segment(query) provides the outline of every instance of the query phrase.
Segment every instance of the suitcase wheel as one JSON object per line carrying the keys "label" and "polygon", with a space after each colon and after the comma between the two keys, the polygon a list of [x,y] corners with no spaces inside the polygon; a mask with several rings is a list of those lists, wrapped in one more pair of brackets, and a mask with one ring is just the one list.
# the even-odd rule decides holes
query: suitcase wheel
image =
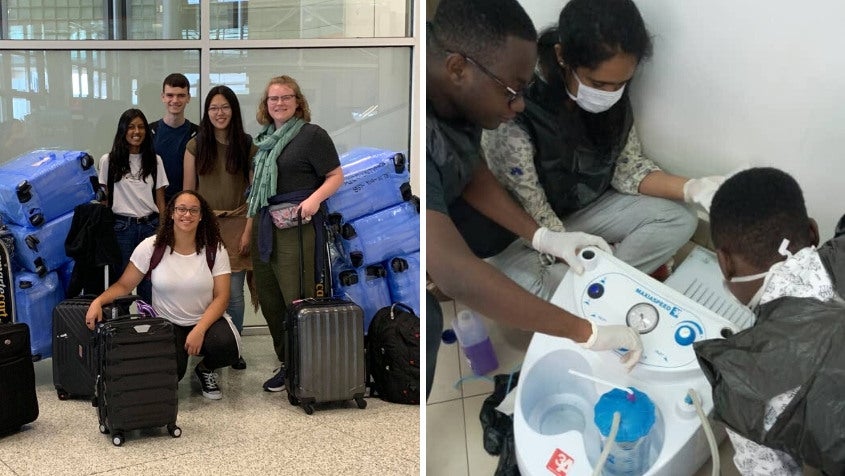
{"label": "suitcase wheel", "polygon": [[124,439],[124,435],[121,433],[115,433],[112,438],[112,442],[114,446],[122,446],[125,440]]}
{"label": "suitcase wheel", "polygon": [[67,400],[69,396],[68,393],[62,390],[57,390],[57,395],[59,400]]}
{"label": "suitcase wheel", "polygon": [[182,432],[181,428],[175,424],[173,423],[172,423],[167,425],[167,430],[171,437],[175,438],[179,438],[181,436]]}
{"label": "suitcase wheel", "polygon": [[312,415],[314,412],[314,407],[312,404],[306,403],[307,404],[303,404],[302,406],[304,410],[307,415]]}
{"label": "suitcase wheel", "polygon": [[355,397],[355,400],[357,405],[359,409],[365,409],[367,405],[367,404],[366,400],[362,397]]}
{"label": "suitcase wheel", "polygon": [[299,401],[291,392],[288,392],[288,399],[290,404],[294,406],[298,406],[300,402]]}
{"label": "suitcase wheel", "polygon": [[109,432],[109,430],[105,425],[101,424],[99,426],[99,431],[103,434],[108,434]]}

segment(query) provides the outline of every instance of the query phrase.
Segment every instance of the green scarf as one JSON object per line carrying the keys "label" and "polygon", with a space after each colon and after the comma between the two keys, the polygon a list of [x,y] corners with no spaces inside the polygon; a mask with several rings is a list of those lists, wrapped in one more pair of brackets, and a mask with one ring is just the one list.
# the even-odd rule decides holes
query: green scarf
{"label": "green scarf", "polygon": [[295,137],[306,122],[298,117],[292,117],[276,131],[274,123],[267,124],[253,141],[258,149],[254,162],[254,173],[253,182],[248,199],[248,207],[247,216],[255,216],[260,209],[268,204],[268,198],[276,194],[278,171],[276,159],[287,144]]}

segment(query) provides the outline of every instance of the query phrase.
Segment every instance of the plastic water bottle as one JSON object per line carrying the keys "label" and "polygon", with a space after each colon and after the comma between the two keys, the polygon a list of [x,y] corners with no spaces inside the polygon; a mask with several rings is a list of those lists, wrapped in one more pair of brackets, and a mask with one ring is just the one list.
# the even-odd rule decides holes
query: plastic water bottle
{"label": "plastic water bottle", "polygon": [[594,408],[594,421],[602,436],[603,446],[611,428],[614,411],[620,413],[620,424],[614,443],[604,467],[602,474],[609,475],[621,475],[644,474],[653,463],[650,459],[651,440],[657,416],[655,405],[645,393],[631,387],[633,395],[625,391],[617,389],[612,390],[602,395]]}
{"label": "plastic water bottle", "polygon": [[475,375],[484,375],[498,368],[499,364],[485,325],[482,319],[470,310],[461,310],[452,322],[453,329],[470,367]]}

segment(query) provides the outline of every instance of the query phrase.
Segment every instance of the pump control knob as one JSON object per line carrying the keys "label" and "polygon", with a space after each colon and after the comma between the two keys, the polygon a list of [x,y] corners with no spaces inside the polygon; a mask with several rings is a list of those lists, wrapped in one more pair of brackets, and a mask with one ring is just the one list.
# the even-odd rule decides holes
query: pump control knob
{"label": "pump control knob", "polygon": [[694,329],[690,326],[686,325],[682,325],[677,328],[674,336],[676,343],[682,346],[686,346],[690,345],[695,342],[696,338],[696,333]]}

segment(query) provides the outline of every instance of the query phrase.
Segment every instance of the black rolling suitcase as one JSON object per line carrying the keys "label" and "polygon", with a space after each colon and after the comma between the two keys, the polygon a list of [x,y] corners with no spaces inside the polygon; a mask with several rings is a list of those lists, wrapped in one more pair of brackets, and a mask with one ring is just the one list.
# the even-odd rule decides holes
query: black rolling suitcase
{"label": "black rolling suitcase", "polygon": [[[300,405],[309,416],[314,410],[314,404],[324,402],[355,400],[359,408],[365,408],[366,373],[364,351],[363,311],[360,306],[350,301],[331,297],[304,298],[304,262],[301,226],[299,232],[300,264],[300,298],[289,305],[285,321],[287,341],[286,352],[286,380],[289,402],[293,405]],[[323,273],[323,277],[332,275]]]}
{"label": "black rolling suitcase", "polygon": [[[93,398],[95,391],[95,384],[98,371],[98,355],[96,349],[96,333],[88,329],[85,323],[85,316],[91,303],[96,296],[92,295],[82,295],[63,300],[53,309],[52,316],[52,370],[54,386],[60,400],[71,398]],[[129,313],[129,300],[124,300],[118,311],[121,316]],[[109,276],[108,268],[104,269],[104,285],[107,289]],[[114,305],[108,305],[103,308],[104,315],[110,315]]]}
{"label": "black rolling suitcase", "polygon": [[24,323],[10,324],[14,317],[14,282],[11,275],[10,258],[5,246],[0,241],[0,436],[19,430],[22,426],[37,419],[39,412],[36,394],[34,369],[30,344],[29,326]]}
{"label": "black rolling suitcase", "polygon": [[[169,434],[174,437],[181,437],[181,430],[176,424],[178,405],[177,389],[178,385],[175,337],[172,324],[165,319],[123,315],[106,320],[97,327],[97,349],[99,369],[96,381],[95,405],[97,406],[101,433],[111,433],[113,445],[118,446],[123,444],[126,432],[137,429],[166,426]],[[115,301],[116,309],[121,308],[124,303]]]}
{"label": "black rolling suitcase", "polygon": [[95,391],[95,384],[98,367],[98,358],[96,350],[96,334],[87,328],[85,321],[85,316],[94,297],[80,297],[66,299],[54,308],[52,315],[53,337],[53,356],[52,360],[53,380],[57,395],[60,400],[71,398],[93,398]]}

